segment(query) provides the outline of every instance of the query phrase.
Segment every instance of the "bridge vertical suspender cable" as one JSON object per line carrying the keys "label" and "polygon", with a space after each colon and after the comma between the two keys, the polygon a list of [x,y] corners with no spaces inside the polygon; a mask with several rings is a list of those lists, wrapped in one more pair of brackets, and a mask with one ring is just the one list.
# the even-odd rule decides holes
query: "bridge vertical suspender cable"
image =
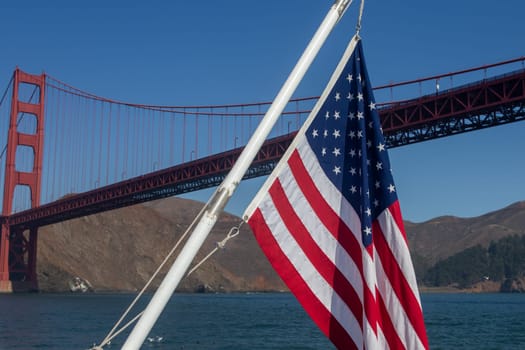
{"label": "bridge vertical suspender cable", "polygon": [[128,350],[139,349],[183,276],[200,247],[216,222],[219,213],[224,207],[265,140],[314,58],[330,32],[346,10],[350,2],[349,0],[337,0],[328,13],[292,72],[280,91],[269,110],[248,144],[244,149],[234,166],[210,201],[210,205],[204,213],[189,239],[163,281],[121,349]]}

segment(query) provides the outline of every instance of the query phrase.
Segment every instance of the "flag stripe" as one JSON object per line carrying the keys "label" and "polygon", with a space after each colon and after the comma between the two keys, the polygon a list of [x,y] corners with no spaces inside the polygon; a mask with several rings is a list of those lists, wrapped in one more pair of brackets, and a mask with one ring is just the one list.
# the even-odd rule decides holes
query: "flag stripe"
{"label": "flag stripe", "polygon": [[[359,300],[362,302],[362,298],[361,291],[363,287],[361,280],[362,273],[356,263],[340,243],[335,234],[332,234],[319,218],[319,213],[314,211],[313,204],[317,205],[319,203],[314,201],[303,193],[287,162],[286,166],[278,178],[286,195],[291,203],[295,212],[301,215],[301,221],[309,233],[311,237],[325,254],[349,281],[353,281],[354,288],[358,293]],[[307,190],[312,190],[308,186]]]}
{"label": "flag stripe", "polygon": [[[303,279],[303,276],[309,275],[297,270],[295,264],[289,259],[291,257],[283,250],[278,238],[274,236],[264,216],[263,216],[261,208],[257,208],[248,222],[253,229],[257,240],[263,248],[270,262],[283,278],[285,282],[309,315],[314,321],[325,335],[330,338],[339,349],[360,349],[362,342],[357,334],[357,341],[353,340],[349,331],[344,328],[337,318],[338,314],[344,313],[343,309],[335,310],[335,313],[325,306],[330,304],[331,300],[324,300],[320,298],[319,285],[309,283]],[[353,331],[354,334],[360,327],[356,327]],[[315,278],[314,274],[309,274],[310,278]],[[312,287],[318,290],[311,290]],[[296,256],[291,259],[297,259]]]}
{"label": "flag stripe", "polygon": [[[406,240],[397,238],[402,237],[406,237],[403,227],[398,225],[396,218],[400,217],[398,200],[392,206],[381,215],[377,219],[384,234],[385,241],[399,267],[404,279],[409,286],[415,296],[420,308],[421,306],[417,290],[417,283],[414,272],[412,268],[412,264],[410,256],[410,252]],[[407,286],[403,286],[404,289]]]}
{"label": "flag stripe", "polygon": [[428,345],[419,295],[385,143],[360,43],[358,41],[351,56],[345,54],[322,96],[282,159],[248,208],[245,214],[262,248],[276,270],[320,328],[339,349],[355,348],[378,349],[428,349]]}
{"label": "flag stripe", "polygon": [[[341,193],[331,187],[331,182],[325,177],[324,173],[315,159],[311,154],[311,150],[306,142],[300,142],[298,146],[298,151],[294,151],[288,161],[293,174],[301,191],[305,192],[312,207],[319,218],[329,230],[340,242],[345,248],[359,268],[360,274],[359,278],[365,281],[366,288],[362,289],[366,319],[375,336],[377,333],[377,324],[379,317],[377,306],[375,306],[375,297],[372,292],[375,288],[376,283],[374,278],[375,274],[372,269],[369,273],[363,273],[363,258],[370,266],[374,266],[368,253],[357,239],[355,234],[348,228],[347,222],[352,222],[355,229],[358,218],[351,206],[340,194]],[[334,210],[338,201],[341,208],[347,215],[339,216]],[[322,197],[317,189],[316,183],[323,184],[323,193]],[[353,283],[360,283],[357,279]],[[303,163],[303,159],[307,160]]]}
{"label": "flag stripe", "polygon": [[300,247],[319,273],[341,298],[347,305],[361,326],[363,318],[361,304],[355,301],[361,299],[355,290],[353,285],[349,283],[345,277],[341,272],[330,260],[311,237],[308,231],[296,213],[288,199],[278,179],[272,186],[269,191],[271,198],[285,225]]}
{"label": "flag stripe", "polygon": [[381,320],[384,321],[391,322],[395,328],[396,332],[407,349],[424,349],[429,347],[422,344],[403,307],[395,292],[383,267],[382,262],[377,255],[376,266],[378,299],[385,305],[388,312],[387,314],[381,314]]}
{"label": "flag stripe", "polygon": [[[315,197],[312,207],[322,207],[324,208],[316,211],[316,213],[333,213],[335,225],[325,227],[346,227],[350,230],[342,232],[337,237],[340,241],[349,240],[353,242],[348,249],[357,250],[354,255],[354,262],[358,255],[362,258],[362,263],[356,262],[361,267],[360,271],[367,288],[363,289],[366,317],[375,334],[376,331],[376,323],[379,316],[376,307],[372,305],[376,302],[372,291],[375,291],[376,283],[373,258],[368,249],[364,248],[360,240],[360,236],[353,233],[359,232],[360,220],[354,209],[335,187],[327,177],[317,161],[315,155],[309,146],[307,142],[300,142],[297,147],[299,155],[295,176],[306,181],[301,185],[302,190],[306,192],[318,184],[323,184],[323,197]],[[344,214],[337,216],[337,210]],[[290,158],[295,157],[295,150]],[[325,225],[328,221],[323,217]],[[332,232],[337,232],[337,230],[332,228]],[[299,161],[304,162],[301,167]],[[328,209],[323,207],[325,205],[330,208]],[[310,177],[311,175],[311,181],[307,181]]]}
{"label": "flag stripe", "polygon": [[[383,301],[382,298],[378,298],[378,305],[380,312],[383,316],[381,319],[381,329],[385,335],[385,339],[391,349],[406,349],[406,347],[403,343],[396,330],[390,318],[388,310]],[[380,293],[378,289],[377,294]]]}
{"label": "flag stripe", "polygon": [[[385,276],[388,280],[404,313],[406,313],[411,325],[419,338],[425,343],[426,341],[426,335],[419,299],[415,296],[412,288],[405,278],[404,274],[397,262],[389,246],[379,222],[373,226],[375,226],[374,244],[382,266],[384,270]],[[391,230],[388,230],[389,234],[393,234]],[[381,215],[387,215],[386,213]],[[402,319],[400,322],[404,322]]]}
{"label": "flag stripe", "polygon": [[362,265],[361,246],[353,234],[339,216],[326,201],[324,197],[318,191],[315,183],[310,176],[310,174],[306,169],[298,152],[294,151],[288,162],[299,187],[308,199],[314,210],[319,218],[330,232],[340,243],[351,257],[358,267],[362,274]]}
{"label": "flag stripe", "polygon": [[[341,220],[348,228],[350,233],[354,238],[354,243],[347,248],[352,249],[357,248],[361,249],[363,248],[360,235],[360,219],[352,206],[346,200],[325,174],[308,142],[304,141],[297,145],[297,151],[292,152],[292,156],[297,152],[303,165],[295,170],[301,170],[301,174],[295,176],[304,176],[306,173],[313,180],[303,185],[307,188],[311,186],[322,187],[322,198],[317,198],[317,200],[328,205],[333,216],[338,216],[337,220],[333,219],[336,222],[335,225],[340,225]],[[356,254],[362,254],[359,250]],[[330,210],[324,209],[328,212]]]}
{"label": "flag stripe", "polygon": [[309,285],[312,291],[325,306],[344,327],[357,344],[362,343],[362,335],[360,331],[360,325],[355,318],[348,307],[326,282],[307,258],[297,243],[286,228],[271,198],[267,194],[265,203],[260,206],[261,212],[269,228],[274,232],[274,236],[281,250],[288,256],[290,261],[301,276],[305,283]]}

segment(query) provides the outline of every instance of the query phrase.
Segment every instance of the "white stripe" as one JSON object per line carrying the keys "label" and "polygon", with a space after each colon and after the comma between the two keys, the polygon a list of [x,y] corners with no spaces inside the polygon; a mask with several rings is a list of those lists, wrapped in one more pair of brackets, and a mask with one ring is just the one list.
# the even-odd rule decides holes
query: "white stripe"
{"label": "white stripe", "polygon": [[319,184],[323,184],[323,196],[329,205],[335,212],[339,213],[342,220],[347,226],[353,234],[355,239],[359,242],[363,258],[363,268],[364,278],[369,290],[373,292],[375,289],[376,281],[372,258],[367,253],[362,243],[361,228],[361,223],[359,217],[350,203],[343,197],[341,193],[333,184],[322,169],[307,141],[298,145],[298,151],[302,159],[305,166],[314,182]]}
{"label": "white stripe", "polygon": [[315,183],[322,184],[323,190],[322,192],[323,196],[329,205],[335,212],[340,213],[341,218],[350,229],[357,241],[362,242],[361,232],[361,225],[359,217],[351,205],[342,195],[339,189],[333,185],[332,181],[327,177],[310,147],[306,139],[304,143],[299,144],[297,149],[305,166]]}
{"label": "white stripe", "polygon": [[317,271],[308,259],[300,247],[285,226],[269,195],[267,195],[260,204],[259,208],[264,219],[281,249],[315,296],[343,327],[358,347],[362,344],[361,326],[349,308],[339,296]]}
{"label": "white stripe", "polygon": [[377,349],[380,349],[389,350],[390,348],[382,330],[380,327],[378,327],[377,332],[378,343],[377,344]]}
{"label": "white stripe", "polygon": [[385,271],[379,271],[382,270],[382,264],[377,260],[376,265],[378,268],[378,288],[379,292],[387,310],[393,325],[393,327],[406,349],[425,349],[425,348],[414,328],[412,326],[404,309],[401,305],[386,276],[383,277]]}
{"label": "white stripe", "polygon": [[[341,215],[343,221],[350,227],[355,237],[361,245],[363,260],[363,268],[364,278],[367,285],[372,294],[375,295],[376,284],[377,286],[380,280],[384,280],[386,277],[381,265],[378,272],[378,258],[374,251],[374,259],[369,255],[362,244],[362,239],[360,235],[360,220],[352,206],[341,194],[333,184],[326,176],[312,152],[308,144],[306,143],[299,146],[299,152],[304,163],[315,183],[324,183],[323,196],[332,209],[349,215]],[[397,249],[396,259],[401,253],[410,256],[403,239],[402,245],[396,244]],[[380,225],[385,228],[394,229],[385,225],[387,221],[383,213],[378,218]],[[395,230],[388,237],[388,242],[392,241],[393,234],[400,234],[399,229],[394,221]],[[397,299],[397,307],[392,306],[406,316]],[[424,348],[420,342],[417,334],[410,325],[414,336],[418,339],[419,345]],[[394,293],[390,286],[390,292],[385,295],[390,295]],[[404,244],[406,250],[404,253],[401,249]],[[412,265],[410,261],[410,271],[413,271]],[[376,341],[372,338],[376,335],[372,335],[370,341]],[[419,296],[417,292],[417,283],[415,295]],[[406,255],[404,259],[399,259],[406,262]],[[397,311],[392,313],[400,315]],[[392,220],[391,214],[387,212]],[[404,268],[408,268],[405,263]],[[394,322],[395,317],[391,319]],[[374,325],[369,326],[374,327]]]}
{"label": "white stripe", "polygon": [[385,210],[377,219],[378,222],[384,234],[385,239],[393,254],[397,263],[417,300],[421,309],[421,304],[414,270],[409,250],[403,235],[404,235],[399,228],[389,210]]}
{"label": "white stripe", "polygon": [[375,262],[379,292],[387,310],[393,325],[393,327],[401,340],[407,349],[425,349],[417,333],[411,323],[388,278],[378,254],[376,252]]}
{"label": "white stripe", "polygon": [[[362,259],[363,257],[363,268],[364,278],[371,295],[375,299],[371,301],[377,306],[376,299],[376,291],[377,281],[375,265],[373,260],[366,250],[363,250]],[[373,330],[378,328],[378,324],[370,324],[368,318],[366,318],[367,326],[368,330],[366,336],[367,340],[367,344],[371,344],[370,349],[375,349],[374,344],[377,344],[378,340],[377,340]],[[374,310],[376,315],[380,314],[379,313],[377,307]],[[381,349],[379,346],[377,349]]]}
{"label": "white stripe", "polygon": [[345,277],[354,288],[359,297],[361,305],[363,301],[363,288],[361,272],[355,262],[344,248],[334,236],[330,233],[316,214],[304,194],[301,190],[289,168],[283,170],[279,178],[285,193],[291,205],[296,213],[300,213],[300,219],[312,238],[318,246]]}

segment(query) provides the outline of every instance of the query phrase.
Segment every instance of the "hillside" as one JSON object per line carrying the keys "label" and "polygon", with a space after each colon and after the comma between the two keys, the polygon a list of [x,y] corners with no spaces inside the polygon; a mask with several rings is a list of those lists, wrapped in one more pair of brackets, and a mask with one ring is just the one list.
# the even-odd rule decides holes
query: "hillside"
{"label": "hillside", "polygon": [[525,234],[525,201],[513,204],[500,210],[488,213],[479,217],[463,218],[448,216],[440,217],[421,223],[404,222],[416,271],[419,278],[422,271],[432,266],[437,262],[469,248],[479,245],[486,248],[492,242],[508,236]]}
{"label": "hillside", "polygon": [[[134,206],[77,219],[41,228],[39,232],[37,268],[40,288],[44,291],[69,291],[68,282],[77,277],[88,280],[95,291],[133,291],[141,288],[201,208],[202,204],[194,201],[173,197],[167,199]],[[476,245],[486,247],[492,242],[509,235],[525,235],[525,202],[519,202],[503,209],[474,218],[441,217],[422,223],[405,222],[405,226],[418,279],[437,262]],[[264,291],[287,290],[280,278],[276,275],[259,248],[248,226],[243,225],[239,236],[229,241],[225,249],[219,251],[194,274],[183,280],[179,291]],[[224,213],[200,253],[199,259],[215,247],[216,242],[221,241],[230,229],[239,223],[241,219]]]}
{"label": "hillside", "polygon": [[[62,291],[69,290],[68,282],[77,277],[87,280],[96,291],[134,291],[142,287],[202,207],[202,203],[178,198],[170,198],[142,205],[138,205],[81,218],[41,228],[39,232],[37,269],[40,289],[44,291]],[[179,291],[195,291],[199,290],[218,291],[238,291],[257,290],[272,291],[285,289],[284,285],[275,273],[259,248],[248,227],[244,224],[239,235],[228,242],[226,248],[219,251],[207,262],[190,276],[182,281]],[[240,219],[228,214],[223,214],[201,250],[199,259],[213,249],[216,243],[222,240],[231,228],[239,223]],[[156,286],[161,282],[157,280],[152,286]]]}

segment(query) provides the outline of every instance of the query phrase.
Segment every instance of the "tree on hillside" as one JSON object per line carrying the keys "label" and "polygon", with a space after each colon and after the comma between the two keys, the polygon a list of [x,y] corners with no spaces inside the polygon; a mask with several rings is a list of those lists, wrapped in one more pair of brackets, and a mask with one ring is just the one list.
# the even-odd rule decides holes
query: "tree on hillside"
{"label": "tree on hillside", "polygon": [[423,283],[429,286],[440,286],[457,285],[462,288],[471,286],[473,284],[478,282],[487,277],[494,281],[502,281],[525,276],[525,236],[514,235],[506,237],[491,243],[487,250],[480,245],[467,249],[437,263],[424,274]]}
{"label": "tree on hillside", "polygon": [[496,242],[491,242],[488,251],[490,262],[490,267],[489,267],[492,278],[496,280],[501,280],[510,278],[514,278],[522,276],[525,270],[525,236],[512,235],[501,239]]}
{"label": "tree on hillside", "polygon": [[455,284],[462,288],[467,287],[481,280],[487,275],[489,262],[487,250],[480,245],[476,245],[437,263],[426,272],[424,279],[424,284],[431,286],[445,286]]}

